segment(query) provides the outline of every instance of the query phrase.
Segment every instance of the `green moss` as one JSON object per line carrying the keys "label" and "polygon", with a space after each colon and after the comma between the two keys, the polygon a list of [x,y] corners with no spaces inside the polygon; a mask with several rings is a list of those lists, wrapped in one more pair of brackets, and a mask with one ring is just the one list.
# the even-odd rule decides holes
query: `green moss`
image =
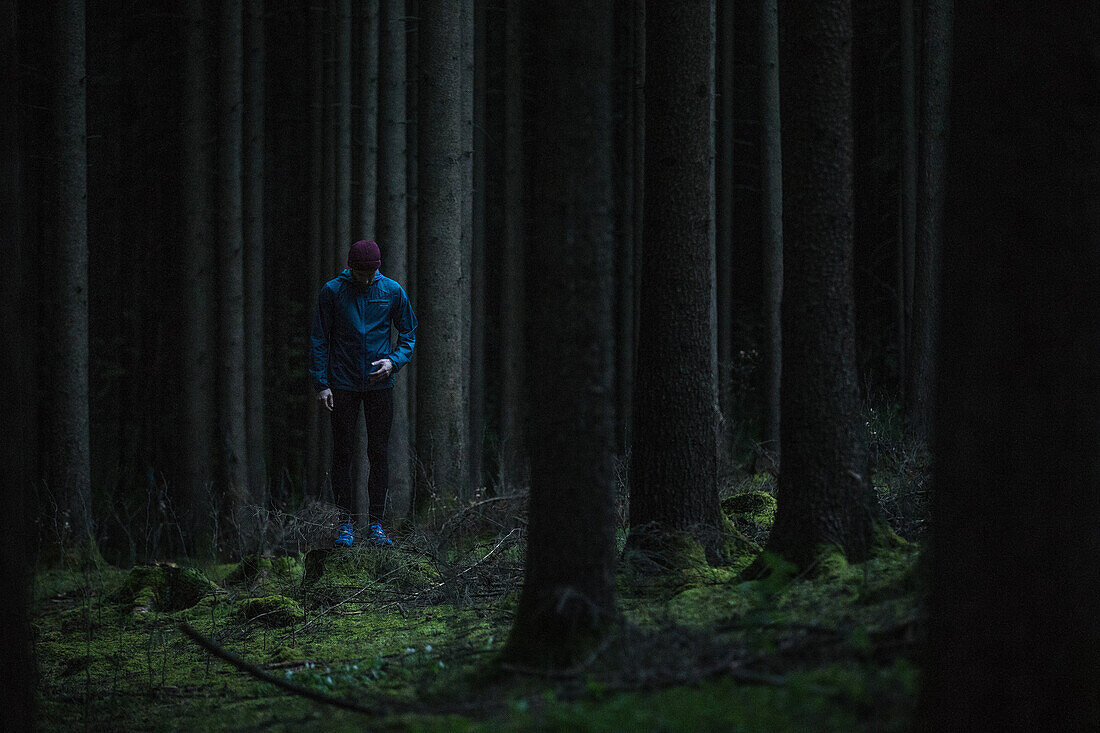
{"label": "green moss", "polygon": [[205,597],[219,592],[219,588],[200,571],[194,568],[165,563],[151,566],[137,566],[132,569],[123,584],[108,598],[113,603],[130,608],[135,611],[175,611],[189,608]]}
{"label": "green moss", "polygon": [[765,528],[769,528],[773,525],[777,508],[777,503],[775,497],[763,491],[755,490],[729,496],[722,500],[721,507],[724,514],[729,517],[740,520],[751,522]]}
{"label": "green moss", "polygon": [[234,616],[242,621],[261,623],[270,627],[280,627],[292,625],[304,619],[305,614],[300,604],[294,600],[281,595],[272,595],[258,598],[247,598],[240,601],[235,605]]}
{"label": "green moss", "polygon": [[440,578],[439,572],[427,557],[394,549],[365,547],[340,549],[315,549],[308,553],[305,560],[301,586],[301,593],[312,602],[322,605],[343,600],[353,594],[362,600],[368,600],[374,592],[406,592],[427,590],[439,584]]}

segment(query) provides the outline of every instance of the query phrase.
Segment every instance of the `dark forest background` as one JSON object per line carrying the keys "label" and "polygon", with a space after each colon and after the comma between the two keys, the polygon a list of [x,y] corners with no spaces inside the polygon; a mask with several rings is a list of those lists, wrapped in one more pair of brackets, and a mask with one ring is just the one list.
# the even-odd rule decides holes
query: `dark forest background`
{"label": "dark forest background", "polygon": [[[284,519],[324,511],[330,437],[306,378],[308,324],[320,286],[342,268],[351,241],[379,240],[384,273],[404,284],[421,323],[416,355],[398,378],[390,520],[399,536],[414,534],[428,516],[488,498],[530,493],[525,582],[505,659],[541,667],[568,666],[602,638],[615,605],[616,526],[628,533],[627,550],[660,557],[684,535],[717,567],[730,560],[732,528],[719,507],[719,492],[755,474],[775,476],[776,524],[744,578],[767,578],[779,556],[808,573],[828,546],[856,562],[908,540],[928,547],[928,670],[922,709],[930,729],[994,719],[1011,727],[1052,720],[1086,728],[1099,718],[1096,687],[1100,456],[1097,141],[1100,29],[1096,8],[934,0],[832,0],[828,2],[456,1],[12,2],[4,3],[4,329],[11,430],[5,456],[12,496],[4,573],[24,593],[26,568],[73,561],[129,566],[167,558],[230,558],[295,549]],[[885,441],[921,477],[903,526],[888,523],[870,469]],[[20,649],[18,621],[6,632]]]}

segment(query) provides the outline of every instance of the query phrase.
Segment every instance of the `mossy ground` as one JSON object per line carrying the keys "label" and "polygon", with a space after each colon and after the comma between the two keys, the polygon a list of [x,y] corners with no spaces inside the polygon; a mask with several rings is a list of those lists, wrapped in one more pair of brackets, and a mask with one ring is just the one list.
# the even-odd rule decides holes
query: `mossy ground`
{"label": "mossy ground", "polygon": [[[909,728],[919,678],[911,661],[921,641],[919,550],[916,544],[900,545],[856,566],[837,556],[823,556],[815,573],[797,578],[778,561],[768,579],[742,583],[738,574],[753,557],[749,552],[732,564],[713,566],[703,559],[668,572],[640,576],[623,561],[617,583],[623,622],[590,662],[569,674],[545,676],[499,669],[495,664],[511,627],[522,574],[522,532],[467,534],[447,546],[431,537],[409,535],[394,550],[319,551],[303,557],[252,557],[236,564],[194,569],[164,564],[125,570],[104,566],[76,572],[42,571],[37,575],[34,630],[39,670],[39,713],[43,730],[87,724],[94,729],[365,730],[900,730]],[[250,663],[307,687],[371,706],[393,700],[410,710],[371,717],[320,705],[261,682],[204,652],[178,630],[181,620]],[[730,518],[746,536],[766,535],[767,508],[754,505]],[[171,591],[172,578],[190,581],[190,595]]]}

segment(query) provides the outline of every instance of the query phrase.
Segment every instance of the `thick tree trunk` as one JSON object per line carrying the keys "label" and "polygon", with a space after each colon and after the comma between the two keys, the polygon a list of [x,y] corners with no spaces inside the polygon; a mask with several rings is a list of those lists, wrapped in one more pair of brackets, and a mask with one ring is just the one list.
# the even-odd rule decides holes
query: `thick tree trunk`
{"label": "thick tree trunk", "polygon": [[852,281],[852,159],[850,61],[852,30],[849,0],[806,3],[795,0],[781,0],[779,7],[782,138],[784,162],[783,217],[785,259],[782,312],[783,340],[781,453],[778,515],[766,548],[804,567],[811,563],[822,545],[836,546],[856,561],[868,556],[883,522],[871,485],[865,433],[858,409]]}
{"label": "thick tree trunk", "polygon": [[[357,183],[358,187],[356,227],[351,240],[376,239],[378,210],[380,204],[378,188],[379,174],[379,160],[380,54],[380,31],[379,0],[367,0],[356,5],[358,16],[358,44],[352,57],[353,67],[359,67],[357,95],[358,101],[357,129],[360,139]],[[391,269],[387,258],[387,272]]]}
{"label": "thick tree trunk", "polygon": [[[406,46],[406,161],[407,195],[406,204],[408,277],[405,287],[411,301],[418,310],[419,301],[417,282],[419,195],[418,161],[419,57],[419,13],[417,0],[406,0],[405,13],[407,21]],[[417,409],[418,359],[414,358],[406,368],[406,380],[409,392],[409,427],[411,458],[414,464],[413,487],[409,505],[410,515],[415,509],[416,466]]]}
{"label": "thick tree trunk", "polygon": [[73,542],[78,551],[94,540],[94,525],[91,511],[88,380],[88,286],[85,24],[84,0],[68,0],[57,7],[58,75],[56,91],[56,125],[58,164],[58,196],[56,261],[50,271],[50,289],[56,298],[54,322],[49,330],[55,340],[51,391],[55,396],[52,419],[53,445],[49,489],[56,498],[64,528],[64,540]]}
{"label": "thick tree trunk", "polygon": [[[328,249],[323,240],[323,221],[326,199],[323,188],[324,146],[324,115],[323,8],[315,4],[309,8],[309,28],[310,128],[309,236],[310,270],[310,293],[312,301],[328,276],[324,266],[324,252]],[[322,450],[323,438],[322,409],[312,393],[308,397],[307,419],[306,494],[319,497],[323,494],[324,476]],[[308,321],[301,326],[308,331]]]}
{"label": "thick tree trunk", "polygon": [[613,357],[613,192],[612,53],[606,41],[612,30],[612,0],[583,3],[545,1],[524,5],[524,88],[540,91],[530,96],[523,115],[526,127],[529,219],[527,234],[529,313],[527,337],[530,396],[531,497],[525,582],[505,654],[507,660],[525,665],[550,667],[569,665],[588,652],[614,618],[614,479],[612,463],[614,432],[612,391]]}
{"label": "thick tree trunk", "polygon": [[210,304],[216,302],[212,209],[212,147],[214,140],[208,101],[212,83],[206,53],[210,46],[202,0],[188,0],[185,9],[183,45],[183,100],[180,134],[181,138],[183,230],[182,237],[182,305],[180,378],[182,387],[180,444],[182,488],[177,497],[178,505],[183,508],[187,550],[195,557],[208,558],[213,556],[213,513],[217,508],[211,501],[211,488],[216,477],[215,438],[217,433],[216,346],[217,324]]}
{"label": "thick tree trunk", "polygon": [[[380,114],[378,130],[378,198],[377,237],[384,251],[388,276],[405,285],[408,280],[406,142],[406,26],[404,0],[381,0],[379,12],[379,71],[378,104]],[[390,491],[391,517],[404,516],[410,504],[412,487],[411,480],[409,407],[410,393],[407,368],[398,378],[394,390],[394,415],[390,448]]]}
{"label": "thick tree trunk", "polygon": [[716,54],[717,62],[717,105],[715,125],[716,178],[715,183],[715,228],[717,357],[719,368],[719,407],[723,419],[721,439],[724,447],[733,418],[731,383],[733,330],[732,325],[733,178],[734,158],[734,2],[719,2]]}
{"label": "thick tree trunk", "polygon": [[909,352],[913,298],[917,200],[917,151],[916,42],[914,0],[901,0],[900,7],[901,51],[901,114],[899,182],[898,307],[897,316],[899,385],[903,393],[907,385],[910,356]]}
{"label": "thick tree trunk", "polygon": [[474,332],[479,328],[473,324],[473,302],[479,298],[474,285],[481,285],[473,270],[473,218],[474,196],[473,186],[474,74],[475,57],[474,46],[474,19],[473,0],[457,0],[460,6],[461,50],[461,86],[460,90],[461,110],[462,188],[462,268],[469,278],[469,301],[462,305],[470,351],[466,363],[469,400],[469,490],[480,485],[481,446],[480,425],[484,412],[478,401],[483,397],[483,391],[476,383],[480,378],[474,374],[475,365],[482,366],[483,358],[474,348]]}
{"label": "thick tree trunk", "polygon": [[940,259],[942,250],[943,188],[945,148],[947,129],[953,0],[926,0],[923,16],[923,49],[921,55],[920,132],[914,297],[913,301],[906,397],[906,422],[915,435],[926,441],[931,438],[936,356],[938,345]]}
{"label": "thick tree trunk", "polygon": [[780,455],[780,391],[782,363],[781,309],[783,284],[782,171],[777,0],[764,0],[761,4],[760,33],[761,197],[762,246],[763,258],[765,347],[764,370],[764,410],[763,441],[765,450],[773,454],[778,466]]}
{"label": "thick tree trunk", "polygon": [[249,501],[247,468],[246,415],[242,229],[242,74],[243,52],[242,0],[227,0],[220,5],[219,30],[219,82],[217,198],[218,209],[217,230],[219,253],[219,329],[220,430],[225,486],[224,507],[230,513],[231,521],[241,521],[241,511]]}
{"label": "thick tree trunk", "polygon": [[1100,210],[1096,205],[1100,191],[1100,80],[1095,73],[1068,73],[1095,63],[1100,36],[1100,8],[1095,4],[1008,4],[987,1],[958,4],[946,182],[942,352],[939,365],[929,620],[929,656],[917,728],[924,730],[1095,730],[1100,717],[1100,530],[1100,382]]}
{"label": "thick tree trunk", "polygon": [[634,125],[633,114],[635,33],[641,31],[635,28],[634,0],[616,0],[614,9],[615,17],[615,115],[615,212],[616,216],[615,273],[616,342],[615,391],[616,455],[626,457],[630,444],[632,413],[634,336],[634,243],[633,239],[634,203],[633,185],[634,181],[633,156]]}
{"label": "thick tree trunk", "polygon": [[264,505],[267,499],[266,456],[264,425],[264,253],[265,249],[264,196],[265,95],[264,0],[248,0],[245,10],[245,29],[243,108],[244,142],[243,160],[244,200],[243,238],[245,356],[245,384],[248,487],[253,504]]}
{"label": "thick tree trunk", "polygon": [[646,0],[634,0],[634,41],[634,93],[632,102],[634,126],[633,161],[634,180],[633,185],[633,234],[634,330],[633,341],[634,345],[633,362],[636,370],[639,356],[640,330],[639,326],[641,269],[644,258],[644,179],[645,157],[645,88],[646,70],[645,66],[646,46]]}
{"label": "thick tree trunk", "polygon": [[33,730],[36,671],[28,616],[31,582],[32,523],[29,509],[33,478],[31,457],[36,451],[37,438],[28,430],[33,402],[27,384],[34,367],[28,358],[33,332],[22,312],[32,289],[25,275],[22,221],[23,193],[23,172],[21,146],[20,70],[17,40],[17,3],[11,2],[0,9],[0,99],[7,111],[0,120],[0,156],[4,161],[0,174],[0,244],[5,254],[5,265],[0,274],[0,287],[10,300],[0,312],[0,328],[5,337],[0,341],[0,363],[6,375],[2,395],[9,422],[1,444],[0,469],[10,482],[0,520],[0,588],[4,588],[0,609],[4,622],[0,630],[0,702],[3,706],[6,725],[14,730]]}
{"label": "thick tree trunk", "polygon": [[471,283],[471,381],[470,393],[471,413],[471,483],[476,490],[486,484],[483,477],[486,392],[485,368],[486,302],[485,254],[486,250],[485,232],[486,146],[485,128],[486,32],[486,3],[473,3],[470,25],[473,35],[470,53],[473,65],[471,82],[472,124],[470,145],[472,152],[472,193],[470,271]]}
{"label": "thick tree trunk", "polygon": [[521,0],[508,0],[505,7],[504,154],[504,240],[502,244],[501,285],[501,485],[506,492],[527,486],[526,450],[524,433],[525,415],[525,346],[524,329],[525,315],[524,278],[524,207],[522,77],[520,44],[523,6]]}
{"label": "thick tree trunk", "polygon": [[642,267],[640,320],[645,339],[639,350],[634,396],[634,429],[631,463],[630,523],[633,536],[643,537],[648,526],[693,533],[707,548],[717,548],[720,523],[717,478],[717,368],[715,322],[714,187],[714,121],[715,4],[707,0],[688,3],[656,4],[647,8],[647,94],[663,102],[646,108],[646,158],[659,164],[646,167],[645,257]]}
{"label": "thick tree trunk", "polygon": [[417,278],[418,318],[423,328],[418,332],[417,417],[417,459],[420,465],[417,478],[416,509],[422,509],[432,493],[463,497],[469,486],[469,287],[468,256],[463,251],[463,209],[466,160],[462,134],[461,67],[454,60],[461,58],[462,6],[458,3],[425,3],[420,6],[419,29],[419,88],[418,157],[419,176]]}

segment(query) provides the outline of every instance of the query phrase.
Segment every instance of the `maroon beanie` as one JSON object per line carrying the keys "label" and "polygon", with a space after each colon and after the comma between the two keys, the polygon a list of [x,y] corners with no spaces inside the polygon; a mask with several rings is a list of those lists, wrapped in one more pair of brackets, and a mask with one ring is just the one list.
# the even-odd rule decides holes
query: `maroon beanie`
{"label": "maroon beanie", "polygon": [[354,243],[351,247],[348,256],[348,266],[355,270],[373,271],[378,269],[380,265],[380,252],[378,244],[373,241],[361,240]]}

